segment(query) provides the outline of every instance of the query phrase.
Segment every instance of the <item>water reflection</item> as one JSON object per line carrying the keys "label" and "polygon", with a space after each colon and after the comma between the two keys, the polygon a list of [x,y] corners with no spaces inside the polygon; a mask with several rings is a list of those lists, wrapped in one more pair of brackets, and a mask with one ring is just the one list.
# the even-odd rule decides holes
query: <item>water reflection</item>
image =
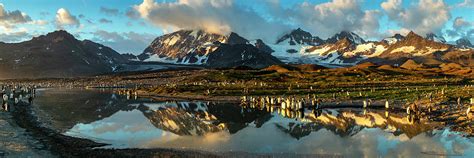
{"label": "water reflection", "polygon": [[[52,117],[54,126],[69,135],[83,137],[110,144],[114,147],[123,148],[131,147],[146,148],[182,148],[221,152],[236,151],[242,151],[254,153],[287,153],[320,154],[351,156],[367,156],[371,157],[382,156],[401,156],[412,157],[417,155],[426,157],[436,155],[453,155],[474,156],[474,143],[472,139],[463,137],[460,133],[451,132],[447,129],[440,129],[441,125],[426,120],[414,121],[404,114],[382,110],[358,109],[318,109],[304,108],[300,110],[281,109],[275,106],[255,107],[243,107],[239,105],[230,103],[186,102],[155,102],[148,100],[128,100],[122,96],[106,92],[74,90],[52,90],[41,92],[36,102],[41,110]],[[63,95],[76,97],[69,98]]]}

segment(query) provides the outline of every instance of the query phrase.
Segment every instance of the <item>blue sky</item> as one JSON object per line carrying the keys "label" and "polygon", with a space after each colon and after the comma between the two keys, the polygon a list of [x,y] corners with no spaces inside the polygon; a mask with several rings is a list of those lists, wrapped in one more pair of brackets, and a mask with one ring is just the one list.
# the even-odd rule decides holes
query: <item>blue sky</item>
{"label": "blue sky", "polygon": [[153,39],[162,34],[182,29],[201,29],[212,32],[224,34],[233,31],[238,33],[250,39],[261,38],[271,43],[279,36],[295,28],[300,27],[322,38],[326,38],[340,31],[353,31],[367,39],[378,40],[396,33],[406,33],[411,30],[422,35],[431,32],[444,36],[449,42],[464,37],[474,41],[474,0],[403,0],[237,0],[144,0],[0,0],[1,5],[0,12],[0,41],[9,42],[18,42],[59,29],[65,29],[80,39],[90,39],[111,47],[122,53],[130,53],[139,54]]}

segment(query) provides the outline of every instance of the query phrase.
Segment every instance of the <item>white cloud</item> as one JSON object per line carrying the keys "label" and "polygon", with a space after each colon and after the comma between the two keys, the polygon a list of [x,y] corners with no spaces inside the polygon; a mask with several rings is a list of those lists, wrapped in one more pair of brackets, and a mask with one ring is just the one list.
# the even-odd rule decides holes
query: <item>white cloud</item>
{"label": "white cloud", "polygon": [[165,32],[170,31],[174,31],[180,29],[202,29],[209,32],[223,34],[227,34],[233,31],[238,33],[248,38],[266,38],[274,40],[278,36],[274,33],[289,29],[285,25],[278,23],[273,23],[262,17],[252,9],[241,6],[234,3],[234,0],[179,0],[175,2],[162,2],[158,3],[153,0],[145,0],[140,4],[133,7],[139,14],[143,18],[149,21],[155,25],[165,29]]}
{"label": "white cloud", "polygon": [[5,42],[18,42],[23,41],[27,39],[32,37],[32,35],[27,32],[29,31],[25,28],[19,28],[14,31],[6,33],[0,33],[0,41]]}
{"label": "white cloud", "polygon": [[25,13],[18,10],[11,11],[7,11],[2,3],[0,3],[0,27],[1,27],[5,30],[12,30],[10,29],[17,27],[14,25],[26,23],[32,21],[30,17]]}
{"label": "white cloud", "polygon": [[282,19],[279,21],[290,21],[296,25],[302,27],[323,38],[327,38],[342,31],[350,31],[355,32],[363,36],[379,36],[379,19],[383,14],[377,10],[363,10],[360,6],[361,0],[333,0],[328,2],[317,4],[306,2],[304,2],[296,6],[289,9],[283,9],[277,1],[271,1],[273,5],[272,9],[274,15],[278,15]]}
{"label": "white cloud", "polygon": [[80,25],[80,23],[76,16],[71,15],[71,14],[68,10],[64,8],[61,8],[57,11],[56,16],[56,24],[58,28],[63,28],[65,26],[70,26],[79,27]]}
{"label": "white cloud", "polygon": [[449,6],[445,4],[442,0],[419,0],[418,4],[414,4],[407,8],[403,8],[402,4],[402,0],[389,0],[382,3],[381,6],[385,11],[388,15],[389,19],[395,21],[398,25],[404,29],[412,30],[420,34],[435,33],[440,33],[442,29],[451,17]]}
{"label": "white cloud", "polygon": [[30,24],[41,26],[43,26],[49,24],[49,22],[45,20],[33,20],[35,21],[31,21]]}
{"label": "white cloud", "polygon": [[168,3],[162,2],[158,3],[153,0],[144,0],[141,4],[134,6],[135,11],[143,18],[162,28],[167,32],[182,29],[202,29],[209,32],[225,34],[231,31],[236,32],[249,39],[262,38],[272,43],[276,38],[289,30],[297,27],[301,27],[323,38],[326,38],[342,31],[352,31],[366,37],[379,36],[379,20],[383,13],[376,10],[363,10],[359,5],[361,0],[333,0],[329,2],[318,4],[314,4],[306,2],[297,5],[288,9],[283,7],[278,0],[252,1],[252,3],[263,4],[268,14],[263,15],[257,12],[251,7],[238,6],[233,0],[180,0]]}

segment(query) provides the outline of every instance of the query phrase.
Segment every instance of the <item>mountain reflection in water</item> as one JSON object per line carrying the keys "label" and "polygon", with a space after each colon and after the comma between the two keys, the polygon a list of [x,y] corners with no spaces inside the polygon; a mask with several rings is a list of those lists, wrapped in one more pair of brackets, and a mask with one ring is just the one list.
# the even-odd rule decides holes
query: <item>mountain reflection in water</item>
{"label": "mountain reflection in water", "polygon": [[143,99],[135,100],[128,100],[123,96],[116,95],[109,91],[99,91],[68,89],[53,89],[40,92],[35,102],[45,118],[51,118],[52,126],[68,135],[82,137],[109,144],[115,148],[171,148],[201,150],[219,152],[240,151],[254,153],[281,153],[324,154],[350,156],[389,156],[403,155],[411,157],[418,155],[429,157],[429,153],[451,155],[474,156],[474,140],[443,128],[439,123],[426,121],[414,122],[404,114],[396,113],[389,113],[383,110],[341,109],[332,109],[295,111],[281,110],[275,107],[259,108],[244,108],[235,103],[183,102],[174,101],[168,102],[155,102]]}

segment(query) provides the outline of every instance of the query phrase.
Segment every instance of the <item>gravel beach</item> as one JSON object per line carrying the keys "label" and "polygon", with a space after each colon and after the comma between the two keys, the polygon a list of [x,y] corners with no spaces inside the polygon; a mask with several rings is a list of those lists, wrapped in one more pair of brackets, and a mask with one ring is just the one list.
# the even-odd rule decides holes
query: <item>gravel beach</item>
{"label": "gravel beach", "polygon": [[20,157],[24,158],[29,157],[53,157],[49,151],[42,149],[44,148],[42,144],[31,137],[27,133],[24,129],[17,126],[14,121],[10,113],[4,111],[0,111],[0,157]]}

